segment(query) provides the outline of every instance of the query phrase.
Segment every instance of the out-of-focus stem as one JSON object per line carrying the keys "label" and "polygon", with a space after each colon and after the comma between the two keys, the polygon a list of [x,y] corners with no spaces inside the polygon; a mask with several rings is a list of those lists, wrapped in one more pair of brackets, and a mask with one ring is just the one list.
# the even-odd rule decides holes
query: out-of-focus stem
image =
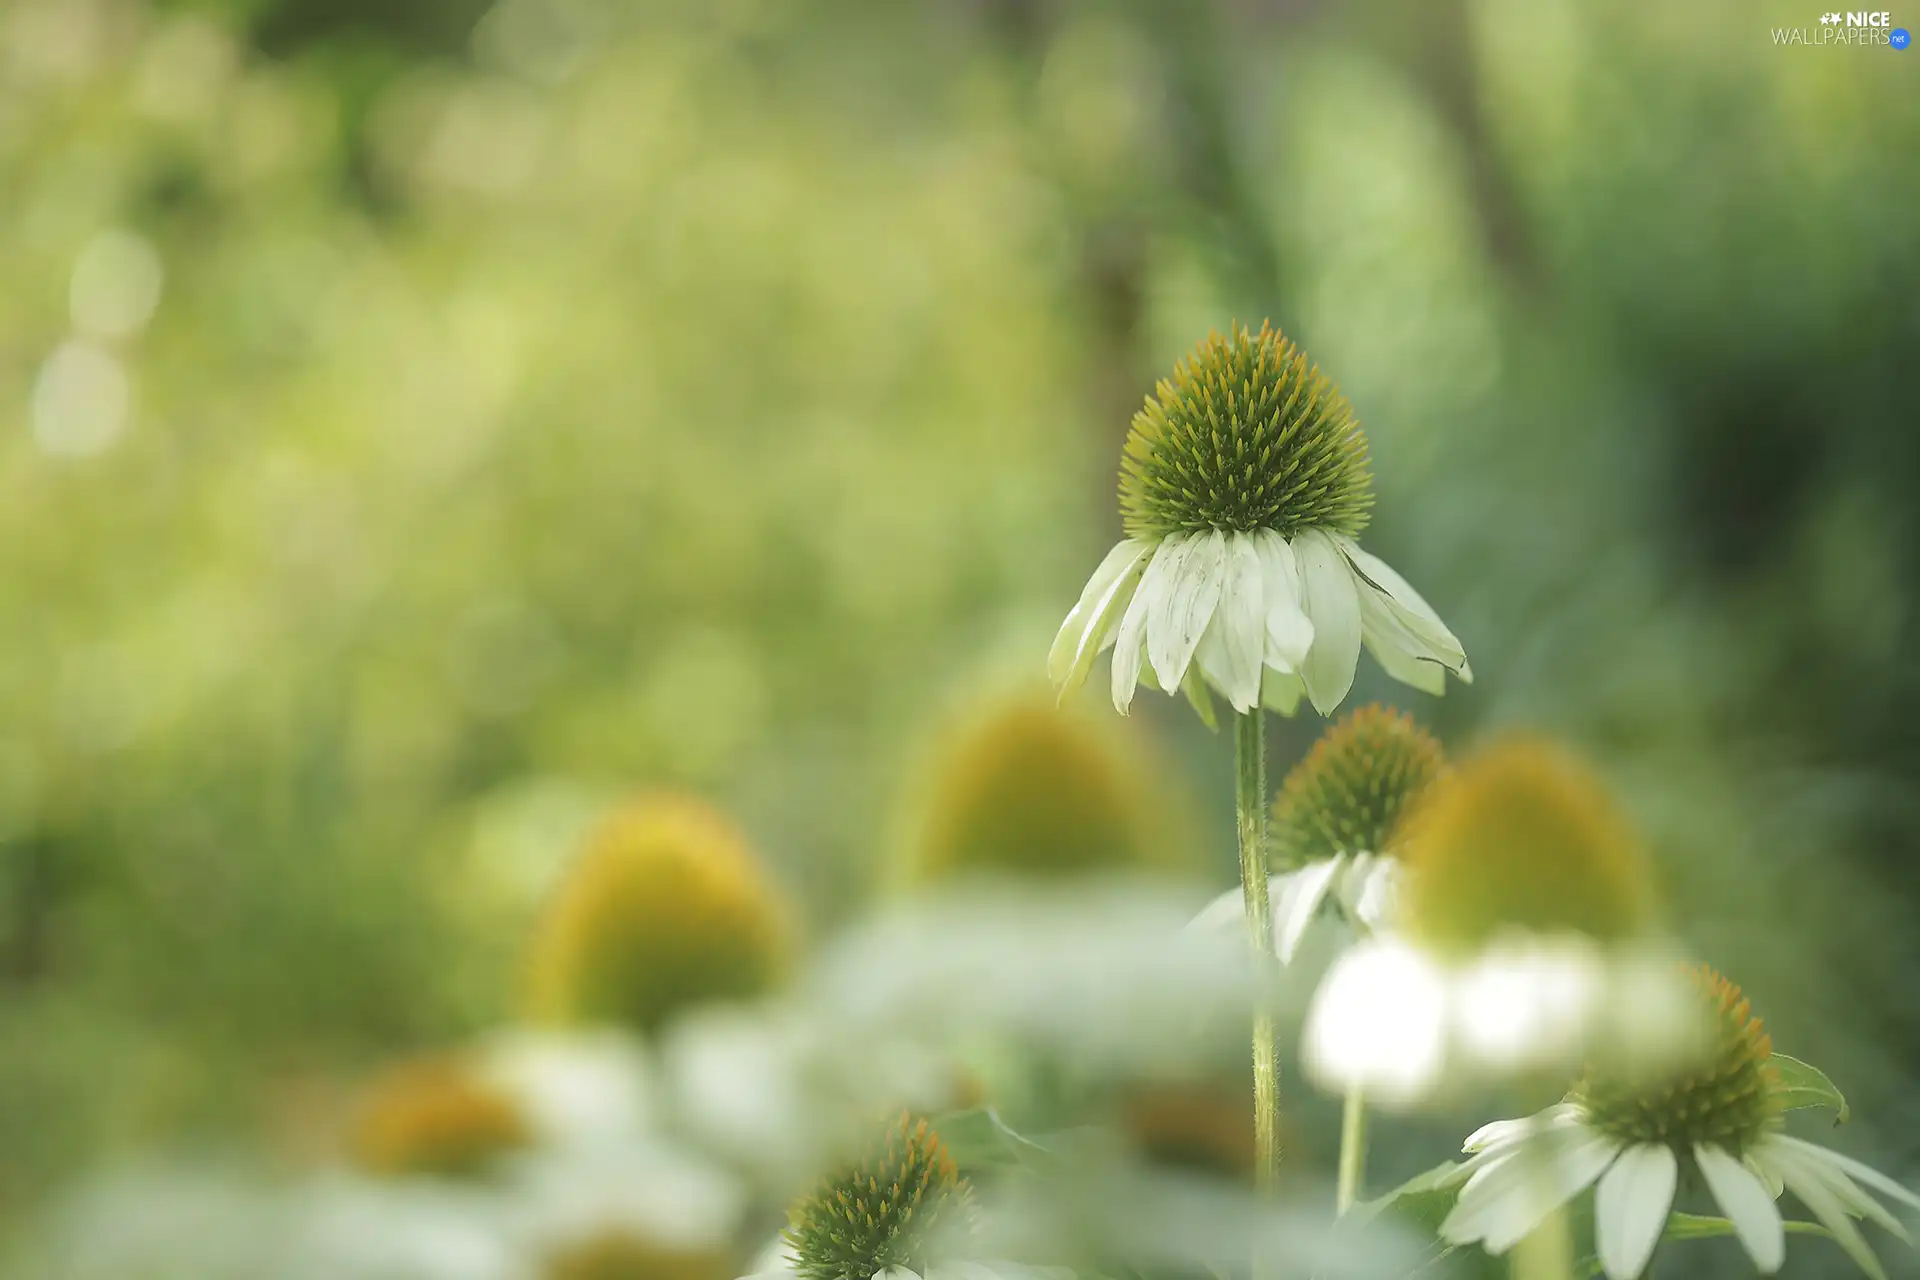
{"label": "out-of-focus stem", "polygon": [[1358,1199],[1365,1175],[1367,1141],[1365,1104],[1361,1090],[1356,1087],[1349,1090],[1344,1100],[1341,1147],[1339,1160],[1336,1205],[1338,1213],[1345,1214]]}
{"label": "out-of-focus stem", "polygon": [[1517,1244],[1511,1255],[1511,1274],[1515,1280],[1574,1280],[1574,1259],[1571,1236],[1564,1206],[1554,1210],[1536,1229]]}

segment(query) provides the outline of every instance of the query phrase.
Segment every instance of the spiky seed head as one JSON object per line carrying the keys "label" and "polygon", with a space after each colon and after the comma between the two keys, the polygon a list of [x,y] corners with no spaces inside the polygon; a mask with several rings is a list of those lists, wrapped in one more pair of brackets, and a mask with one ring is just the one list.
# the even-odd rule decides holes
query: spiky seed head
{"label": "spiky seed head", "polygon": [[915,884],[979,874],[1057,877],[1103,872],[1148,871],[1197,873],[1201,842],[1191,833],[1186,806],[1126,727],[1095,721],[1042,697],[1017,697],[992,705],[938,749],[920,800],[912,804],[893,874],[898,881]]}
{"label": "spiky seed head", "polygon": [[828,1177],[790,1210],[787,1234],[800,1280],[865,1280],[890,1267],[906,1267],[924,1275],[930,1251],[953,1233],[969,1229],[972,1214],[970,1188],[932,1126],[904,1113],[857,1158]]}
{"label": "spiky seed head", "polygon": [[729,1280],[736,1273],[728,1256],[720,1251],[702,1252],[660,1246],[625,1231],[608,1231],[556,1250],[546,1260],[541,1272],[542,1280]]}
{"label": "spiky seed head", "polygon": [[1270,830],[1277,865],[1291,867],[1343,853],[1389,853],[1398,837],[1400,821],[1412,801],[1446,772],[1447,762],[1441,744],[1408,715],[1374,704],[1354,710],[1325,732],[1284,781],[1277,798]]}
{"label": "spiky seed head", "polygon": [[1592,1127],[1625,1143],[1662,1143],[1687,1158],[1695,1144],[1716,1145],[1738,1155],[1781,1122],[1780,1078],[1768,1033],[1739,988],[1711,968],[1701,964],[1687,970],[1708,1034],[1706,1053],[1692,1057],[1685,1068],[1652,1080],[1590,1070],[1570,1096],[1586,1110]]}
{"label": "spiky seed head", "polygon": [[1355,536],[1365,527],[1373,500],[1367,442],[1348,401],[1295,344],[1265,323],[1255,332],[1236,324],[1225,337],[1213,332],[1160,383],[1134,418],[1123,456],[1120,499],[1128,535],[1156,540],[1180,531],[1273,529],[1288,537],[1315,527]]}
{"label": "spiky seed head", "polygon": [[653,796],[618,811],[591,836],[536,927],[528,953],[529,1001],[534,1018],[548,1023],[618,1025],[649,1033],[680,1011],[703,1003],[753,998],[773,988],[786,974],[793,943],[787,907],[744,839],[724,817],[698,800]]}
{"label": "spiky seed head", "polygon": [[399,1064],[371,1082],[364,1093],[350,1133],[350,1154],[355,1163],[370,1172],[387,1176],[470,1177],[485,1173],[496,1161],[527,1146],[533,1139],[532,1124],[516,1101],[487,1081],[467,1061],[454,1057],[434,1057]]}
{"label": "spiky seed head", "polygon": [[1400,894],[1401,925],[1414,939],[1443,954],[1474,955],[1504,931],[1519,930],[1541,934],[1578,933],[1606,943],[1639,936],[1649,926],[1655,902],[1651,870],[1639,839],[1598,780],[1569,754],[1536,739],[1515,739],[1483,752],[1425,791],[1407,814],[1397,846],[1406,871]]}

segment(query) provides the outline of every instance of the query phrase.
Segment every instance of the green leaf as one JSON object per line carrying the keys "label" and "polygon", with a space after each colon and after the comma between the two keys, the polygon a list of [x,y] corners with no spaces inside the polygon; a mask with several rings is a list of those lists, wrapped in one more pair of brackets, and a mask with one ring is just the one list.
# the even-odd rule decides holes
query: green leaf
{"label": "green leaf", "polygon": [[1825,1106],[1832,1107],[1837,1113],[1835,1124],[1846,1122],[1850,1117],[1850,1109],[1843,1096],[1826,1075],[1816,1067],[1790,1056],[1775,1052],[1770,1058],[1779,1071],[1780,1081],[1779,1095],[1784,1109],[1791,1110]]}
{"label": "green leaf", "polygon": [[1401,1216],[1434,1230],[1455,1198],[1455,1191],[1449,1184],[1460,1167],[1460,1162],[1448,1161],[1413,1177],[1379,1197],[1355,1203],[1341,1221],[1354,1226],[1363,1225],[1392,1208]]}

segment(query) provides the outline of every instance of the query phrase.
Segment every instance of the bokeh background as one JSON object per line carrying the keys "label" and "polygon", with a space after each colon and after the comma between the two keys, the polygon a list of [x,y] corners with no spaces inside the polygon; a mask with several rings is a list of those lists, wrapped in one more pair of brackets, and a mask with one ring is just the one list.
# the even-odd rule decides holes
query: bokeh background
{"label": "bokeh background", "polygon": [[[1437,702],[1389,685],[1364,660],[1357,694],[1410,708],[1458,750],[1508,725],[1554,731],[1591,754],[1649,833],[1684,937],[1747,986],[1783,1048],[1824,1065],[1857,1107],[1850,1148],[1910,1177],[1920,1168],[1920,821],[1919,512],[1920,52],[1775,47],[1769,27],[1817,24],[1796,0],[1066,3],[1062,0],[352,0],[7,0],[0,8],[0,1240],[76,1179],[147,1151],[241,1145],[302,1159],[370,1066],[510,1017],[522,937],[582,834],[613,799],[658,786],[703,794],[735,816],[817,938],[873,901],[930,744],[985,696],[1032,686],[1054,627],[1119,529],[1112,488],[1126,422],[1156,377],[1211,328],[1272,317],[1342,384],[1371,436],[1380,504],[1367,543],[1417,583],[1466,643],[1478,682]],[[1155,697],[1124,728],[1199,815],[1212,887],[1232,883],[1227,742]],[[1274,726],[1272,780],[1313,741],[1312,717]],[[1440,1151],[1386,1137],[1380,1168],[1420,1168]]]}

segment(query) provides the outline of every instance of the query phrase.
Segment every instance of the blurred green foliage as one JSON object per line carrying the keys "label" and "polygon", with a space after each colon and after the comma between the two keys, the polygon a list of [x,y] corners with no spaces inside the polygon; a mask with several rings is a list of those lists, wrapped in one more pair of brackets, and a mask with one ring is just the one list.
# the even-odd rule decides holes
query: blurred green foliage
{"label": "blurred green foliage", "polygon": [[[1472,653],[1478,684],[1421,713],[1455,749],[1482,726],[1522,722],[1566,735],[1600,758],[1659,853],[1682,929],[1751,991],[1790,1052],[1808,1042],[1891,1147],[1920,1147],[1915,846],[1920,447],[1909,390],[1920,349],[1920,103],[1910,54],[1773,47],[1766,28],[1810,21],[1796,6],[1503,0],[1334,6],[970,0],[638,5],[609,0],[323,4],[308,0],[17,0],[0,10],[0,1095],[0,1215],[109,1151],[248,1127],[296,1148],[336,1067],[502,1016],[514,952],[562,857],[611,796],[643,783],[698,788],[728,804],[822,927],[860,907],[908,748],[947,693],[990,664],[1038,671],[1051,630],[1118,524],[1112,485],[1124,425],[1149,387],[1208,327],[1271,316],[1340,382],[1370,434],[1380,500],[1368,540],[1438,605]],[[1224,748],[1169,706],[1166,735],[1223,808]],[[1282,727],[1274,778],[1318,728]]]}

